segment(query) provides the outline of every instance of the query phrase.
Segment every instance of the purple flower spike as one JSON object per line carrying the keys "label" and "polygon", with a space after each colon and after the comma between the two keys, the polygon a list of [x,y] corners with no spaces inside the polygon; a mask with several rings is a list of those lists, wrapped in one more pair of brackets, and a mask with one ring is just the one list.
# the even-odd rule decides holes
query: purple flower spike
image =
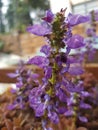
{"label": "purple flower spike", "polygon": [[88,16],[83,16],[79,14],[74,15],[70,14],[69,13],[68,19],[68,23],[70,26],[74,26],[82,23],[88,22],[90,19],[90,17]]}
{"label": "purple flower spike", "polygon": [[43,23],[44,24],[38,25],[40,24],[36,24],[32,26],[29,26],[27,29],[27,31],[31,33],[39,36],[43,36],[47,35],[51,33],[51,28],[47,25]]}
{"label": "purple flower spike", "polygon": [[69,48],[74,49],[76,49],[84,46],[85,45],[84,42],[84,38],[82,36],[78,35],[73,35],[69,40],[68,39],[66,43],[64,40],[65,44],[67,44]]}
{"label": "purple flower spike", "polygon": [[36,65],[40,67],[43,67],[48,65],[49,61],[46,57],[40,56],[36,56],[32,58],[28,61],[28,64],[32,64]]}
{"label": "purple flower spike", "polygon": [[52,10],[47,10],[46,12],[46,16],[43,18],[41,18],[47,22],[51,23],[53,21],[54,17],[54,14],[50,11]]}

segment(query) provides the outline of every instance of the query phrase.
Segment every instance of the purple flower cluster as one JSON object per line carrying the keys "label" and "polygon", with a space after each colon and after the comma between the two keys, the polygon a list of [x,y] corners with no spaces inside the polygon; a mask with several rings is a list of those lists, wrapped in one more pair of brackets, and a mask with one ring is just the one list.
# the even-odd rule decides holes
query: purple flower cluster
{"label": "purple flower cluster", "polygon": [[94,60],[94,56],[96,52],[96,46],[98,42],[97,43],[98,36],[96,34],[96,21],[98,21],[97,17],[98,11],[91,11],[89,15],[90,21],[89,25],[90,27],[86,29],[86,33],[87,37],[85,39],[85,44],[84,48],[81,49],[81,51],[79,50],[82,55],[80,56],[84,57],[85,61],[90,61]]}
{"label": "purple flower cluster", "polygon": [[30,92],[33,88],[38,86],[39,82],[38,79],[39,75],[35,73],[32,73],[32,71],[27,69],[25,63],[22,62],[24,61],[20,62],[19,69],[18,67],[15,73],[9,73],[8,76],[12,78],[17,78],[16,87],[17,88],[12,88],[11,91],[11,93],[15,94],[17,98],[16,98],[14,102],[7,107],[11,110],[15,108],[18,108],[25,109],[26,106],[28,101],[29,101],[29,100],[28,96]]}
{"label": "purple flower cluster", "polygon": [[[84,47],[85,43],[84,42],[84,38],[78,34],[74,35],[73,36],[71,31],[73,27],[79,24],[84,23],[89,21],[89,16],[85,16],[69,14],[67,18],[64,16],[66,12],[67,11],[62,9],[62,10],[55,15],[49,10],[45,12],[47,13],[43,19],[42,17],[43,21],[39,26],[38,24],[28,27],[27,30],[29,32],[36,35],[45,37],[47,40],[47,44],[41,47],[40,52],[44,54],[44,56],[37,56],[33,57],[28,60],[28,64],[35,65],[36,65],[42,69],[43,69],[44,73],[44,78],[43,76],[40,83],[38,80],[38,75],[35,74],[30,71],[28,71],[23,68],[14,75],[14,77],[17,77],[18,81],[16,85],[17,89],[16,89],[19,100],[17,101],[19,101],[18,105],[25,105],[24,101],[28,102],[29,106],[31,107],[35,114],[35,117],[41,118],[42,120],[42,126],[44,130],[50,130],[53,128],[48,128],[47,125],[48,122],[57,123],[55,124],[59,123],[60,118],[59,120],[60,115],[69,116],[73,116],[77,117],[82,121],[86,122],[87,120],[85,117],[80,114],[78,110],[81,108],[82,109],[90,109],[91,107],[90,105],[85,103],[84,100],[85,96],[87,96],[86,93],[83,88],[83,84],[82,81],[76,81],[71,79],[73,78],[69,78],[68,75],[73,76],[77,76],[83,73],[84,71],[81,65],[81,63],[83,59],[82,58],[78,58],[70,55],[70,51],[73,49]],[[64,51],[61,50],[63,49]],[[76,110],[74,109],[77,108]]]}
{"label": "purple flower cluster", "polygon": [[94,56],[96,52],[96,48],[93,46],[96,46],[98,37],[96,34],[96,21],[98,21],[97,15],[98,15],[97,11],[91,11],[90,14],[90,19],[91,17],[90,24],[90,28],[87,29],[86,33],[88,38],[86,40],[86,53],[88,56],[88,60],[91,61],[94,59]]}

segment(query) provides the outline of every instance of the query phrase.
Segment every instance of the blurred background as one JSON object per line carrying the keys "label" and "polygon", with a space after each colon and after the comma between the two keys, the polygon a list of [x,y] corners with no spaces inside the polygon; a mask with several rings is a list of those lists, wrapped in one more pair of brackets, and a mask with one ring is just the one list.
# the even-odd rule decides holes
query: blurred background
{"label": "blurred background", "polygon": [[[36,23],[40,23],[41,22],[41,18],[45,15],[45,11],[48,9],[50,9],[55,13],[59,11],[60,11],[61,8],[66,8],[67,6],[67,10],[66,14],[67,16],[69,12],[72,12],[74,14],[80,14],[84,15],[89,13],[90,11],[98,9],[98,0],[0,0],[0,69],[5,68],[10,68],[13,66],[17,65],[20,60],[22,59],[26,60],[30,57],[37,54],[38,55],[40,55],[39,49],[44,43],[44,39],[41,37],[36,36],[28,33],[27,31],[26,33],[26,28],[30,25],[32,25]],[[90,25],[84,24],[80,24],[80,25],[74,28],[73,33],[75,34],[79,34],[83,36],[85,36],[86,27]],[[97,56],[98,52],[95,53],[97,53],[93,62],[94,63],[98,63],[98,58]],[[95,48],[98,48],[97,46],[96,44]],[[98,27],[97,25],[96,28]]]}

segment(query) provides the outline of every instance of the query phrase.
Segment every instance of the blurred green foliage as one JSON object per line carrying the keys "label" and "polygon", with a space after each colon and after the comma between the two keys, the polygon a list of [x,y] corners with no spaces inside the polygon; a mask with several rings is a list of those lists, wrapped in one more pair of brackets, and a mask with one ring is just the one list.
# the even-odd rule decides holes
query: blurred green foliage
{"label": "blurred green foliage", "polygon": [[0,0],[0,32],[3,32],[1,33],[5,32],[5,28],[3,22],[3,17],[1,16],[3,16],[2,12],[3,2]]}
{"label": "blurred green foliage", "polygon": [[9,6],[7,11],[6,16],[8,23],[9,29],[11,30],[15,29],[21,32],[24,32],[26,27],[31,24],[33,24],[33,20],[30,16],[30,12],[31,10],[35,10],[35,14],[36,13],[36,9],[40,9],[40,11],[46,11],[44,10],[49,9],[49,1],[47,0],[9,0]]}
{"label": "blurred green foliage", "polygon": [[4,48],[4,42],[0,40],[0,52],[2,52]]}

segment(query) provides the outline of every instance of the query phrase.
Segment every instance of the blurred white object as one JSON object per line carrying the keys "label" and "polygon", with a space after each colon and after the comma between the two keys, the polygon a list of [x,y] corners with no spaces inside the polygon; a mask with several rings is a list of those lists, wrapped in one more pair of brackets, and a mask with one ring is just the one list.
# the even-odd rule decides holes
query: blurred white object
{"label": "blurred white object", "polygon": [[67,15],[70,11],[71,13],[71,8],[70,1],[68,0],[50,0],[50,6],[53,13],[57,13],[58,12],[63,8],[63,9],[67,8],[66,14],[64,15]]}
{"label": "blurred white object", "polygon": [[0,54],[0,68],[4,68],[14,65],[18,64],[21,59],[22,58],[18,56],[13,54]]}
{"label": "blurred white object", "polygon": [[10,88],[16,89],[16,85],[14,84],[8,84],[10,83],[6,84],[4,83],[0,83],[0,95],[4,93],[5,92]]}

